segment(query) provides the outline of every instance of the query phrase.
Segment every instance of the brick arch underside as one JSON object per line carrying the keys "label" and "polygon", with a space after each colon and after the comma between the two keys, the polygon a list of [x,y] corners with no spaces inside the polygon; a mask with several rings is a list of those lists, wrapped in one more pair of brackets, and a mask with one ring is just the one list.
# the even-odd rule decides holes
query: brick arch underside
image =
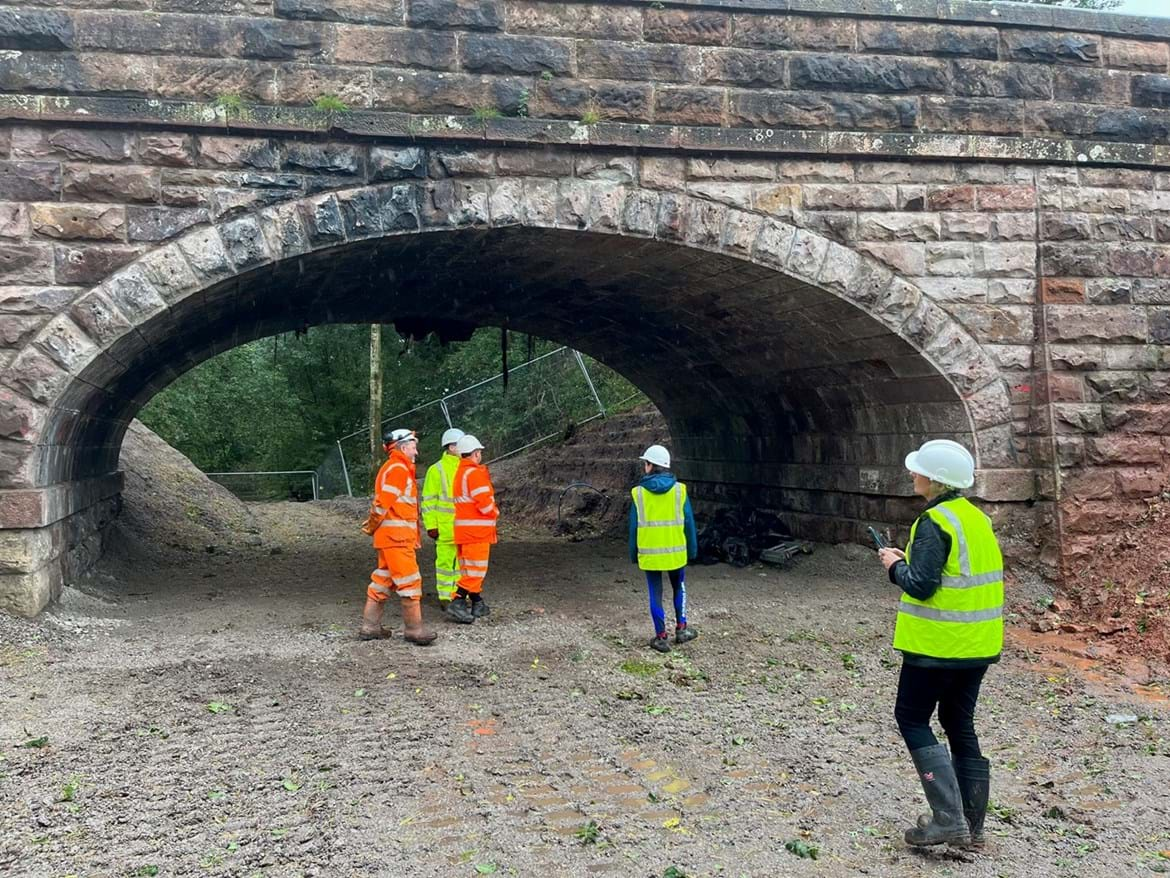
{"label": "brick arch underside", "polygon": [[858,539],[862,522],[904,522],[914,514],[901,466],[906,449],[927,437],[946,436],[973,443],[970,414],[954,383],[902,336],[849,301],[770,267],[673,243],[582,231],[517,227],[389,236],[328,247],[244,271],[172,303],[169,308],[123,333],[70,384],[54,411],[37,476],[43,485],[82,480],[115,471],[122,438],[130,419],[154,394],[192,366],[235,345],[283,331],[320,324],[452,320],[475,326],[500,325],[572,345],[621,372],[649,395],[669,421],[680,469],[698,497],[725,502],[747,502],[784,510],[799,534],[830,540]]}

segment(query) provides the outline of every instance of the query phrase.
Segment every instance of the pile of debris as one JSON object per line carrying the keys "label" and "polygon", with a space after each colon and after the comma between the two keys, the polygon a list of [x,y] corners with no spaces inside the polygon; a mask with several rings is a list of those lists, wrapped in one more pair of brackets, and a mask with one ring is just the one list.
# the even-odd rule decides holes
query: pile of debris
{"label": "pile of debris", "polygon": [[794,538],[777,516],[757,508],[744,506],[736,508],[722,508],[698,530],[698,563],[705,564],[727,563],[737,567],[746,567],[758,560],[771,564],[785,564],[798,554],[812,554],[812,543]]}

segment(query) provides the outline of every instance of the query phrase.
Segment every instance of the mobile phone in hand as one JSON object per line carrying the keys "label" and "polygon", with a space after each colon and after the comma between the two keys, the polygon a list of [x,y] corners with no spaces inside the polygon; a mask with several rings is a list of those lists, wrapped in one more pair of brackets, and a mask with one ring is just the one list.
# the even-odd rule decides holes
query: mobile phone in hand
{"label": "mobile phone in hand", "polygon": [[867,530],[875,545],[875,548],[879,550],[887,547],[879,533],[870,525]]}

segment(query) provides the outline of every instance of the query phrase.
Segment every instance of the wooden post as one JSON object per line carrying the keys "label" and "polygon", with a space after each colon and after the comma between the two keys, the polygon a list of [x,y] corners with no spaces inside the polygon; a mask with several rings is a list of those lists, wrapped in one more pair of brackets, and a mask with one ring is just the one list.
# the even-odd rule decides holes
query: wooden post
{"label": "wooden post", "polygon": [[383,389],[381,359],[381,324],[372,324],[370,328],[369,420],[370,426],[370,446],[372,475],[375,475],[382,462],[382,396]]}

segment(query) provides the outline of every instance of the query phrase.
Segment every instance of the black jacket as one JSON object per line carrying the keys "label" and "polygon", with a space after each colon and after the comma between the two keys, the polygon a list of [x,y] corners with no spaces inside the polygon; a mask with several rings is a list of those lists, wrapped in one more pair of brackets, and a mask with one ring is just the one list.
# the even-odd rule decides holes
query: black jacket
{"label": "black jacket", "polygon": [[[948,491],[929,502],[918,520],[910,550],[911,562],[898,561],[889,568],[888,574],[891,582],[897,585],[909,596],[920,601],[929,600],[941,585],[941,576],[951,549],[951,537],[925,512],[932,507],[960,496],[959,491]],[[998,660],[998,656],[990,659],[948,659],[903,652],[905,662],[916,666],[958,668],[985,666]]]}

